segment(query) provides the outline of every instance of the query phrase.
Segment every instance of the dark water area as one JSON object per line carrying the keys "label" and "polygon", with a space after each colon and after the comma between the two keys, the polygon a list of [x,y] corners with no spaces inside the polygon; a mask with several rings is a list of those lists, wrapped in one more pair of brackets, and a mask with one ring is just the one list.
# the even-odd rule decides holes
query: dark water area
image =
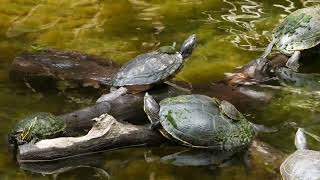
{"label": "dark water area", "polygon": [[[44,111],[59,114],[65,113],[94,103],[97,94],[91,92],[75,91],[66,93],[53,89],[42,91],[33,91],[24,84],[10,81],[8,74],[11,62],[19,52],[30,49],[35,46],[74,50],[110,58],[122,64],[139,54],[153,50],[162,45],[171,45],[174,41],[179,46],[187,36],[194,33],[198,38],[198,44],[192,56],[175,79],[180,81],[184,81],[196,88],[195,92],[215,96],[218,90],[212,89],[213,83],[224,78],[224,73],[244,64],[260,55],[270,40],[271,31],[286,15],[299,8],[320,4],[313,0],[242,0],[238,1],[228,0],[122,0],[113,1],[109,0],[60,0],[56,1],[48,0],[39,1],[29,0],[0,0],[0,162],[0,179],[8,180],[15,179],[115,179],[257,179],[270,179],[279,177],[279,173],[266,169],[247,169],[240,156],[220,166],[208,165],[191,166],[165,163],[161,157],[180,152],[188,151],[188,148],[178,147],[138,148],[123,149],[92,156],[79,160],[88,164],[92,163],[100,169],[80,167],[55,176],[49,175],[44,176],[40,174],[21,169],[11,158],[6,145],[6,136],[17,120],[34,113]],[[260,134],[259,138],[276,148],[288,154],[294,151],[294,134],[297,127],[303,127],[319,135],[317,131],[320,127],[320,93],[288,88],[277,92],[270,87],[262,93],[272,93],[272,99],[266,103],[246,103],[245,99],[228,98],[236,104],[246,115],[250,121],[279,129],[276,133]],[[320,149],[318,144],[310,140],[312,149]],[[196,157],[208,156],[200,153]]]}

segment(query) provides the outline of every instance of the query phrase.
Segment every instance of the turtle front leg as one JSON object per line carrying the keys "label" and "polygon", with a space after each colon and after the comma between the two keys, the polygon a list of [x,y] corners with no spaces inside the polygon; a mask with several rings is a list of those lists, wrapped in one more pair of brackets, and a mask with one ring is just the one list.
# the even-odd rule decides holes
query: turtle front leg
{"label": "turtle front leg", "polygon": [[30,142],[30,144],[34,144],[40,140],[38,137],[33,137]]}
{"label": "turtle front leg", "polygon": [[286,64],[287,67],[296,72],[298,71],[299,67],[299,61],[301,54],[301,52],[299,51],[295,51],[293,55],[289,58]]}
{"label": "turtle front leg", "polygon": [[270,54],[275,43],[275,40],[274,40],[270,42],[264,52],[261,57],[264,58],[265,58]]}
{"label": "turtle front leg", "polygon": [[103,95],[99,98],[98,99],[96,102],[96,103],[100,103],[105,101],[109,101],[110,102],[127,93],[128,89],[125,87],[121,87],[118,89],[111,89],[110,93]]}

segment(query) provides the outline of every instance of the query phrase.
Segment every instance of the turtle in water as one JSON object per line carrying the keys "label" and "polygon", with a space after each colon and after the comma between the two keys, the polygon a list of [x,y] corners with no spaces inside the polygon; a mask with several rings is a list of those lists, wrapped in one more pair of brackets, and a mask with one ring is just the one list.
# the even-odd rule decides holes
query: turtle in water
{"label": "turtle in water", "polygon": [[289,156],[281,165],[280,168],[281,176],[286,180],[316,180],[320,179],[320,152],[318,151],[308,150],[307,147],[307,141],[303,129],[299,128],[296,133],[295,140],[295,145],[297,149],[294,153]]}
{"label": "turtle in water", "polygon": [[311,7],[303,8],[295,11],[288,15],[282,23],[275,28],[273,34],[272,39],[273,39],[266,49],[262,56],[264,59],[270,53],[274,45],[276,45],[277,49],[282,53],[290,57],[286,64],[287,67],[295,71],[297,71],[299,67],[299,59],[302,51],[317,46],[320,42],[320,6],[313,6]]}
{"label": "turtle in water", "polygon": [[111,101],[119,96],[128,92],[135,93],[141,92],[145,91],[149,89],[155,84],[161,83],[169,79],[175,75],[182,68],[184,63],[187,58],[191,56],[192,52],[195,47],[196,43],[196,35],[193,34],[186,39],[182,45],[180,50],[178,53],[173,46],[164,46],[155,51],[140,55],[130,61],[121,68],[115,77],[112,84],[113,87],[122,87],[117,90],[113,90],[109,94],[101,96],[96,102]]}
{"label": "turtle in water", "polygon": [[255,130],[251,123],[230,103],[226,101],[221,101],[217,99],[202,95],[183,95],[164,99],[159,104],[154,100],[152,96],[146,93],[144,99],[144,110],[152,124],[150,128],[159,130],[164,136],[170,140],[174,140],[182,144],[190,147],[237,151],[246,147],[253,139],[255,135]]}
{"label": "turtle in water", "polygon": [[15,126],[12,131],[9,135],[9,141],[10,143],[19,145],[27,143],[35,143],[40,140],[43,139],[52,138],[56,137],[60,135],[64,132],[66,128],[66,124],[63,120],[58,117],[51,114],[49,113],[41,112],[27,117],[19,121]]}

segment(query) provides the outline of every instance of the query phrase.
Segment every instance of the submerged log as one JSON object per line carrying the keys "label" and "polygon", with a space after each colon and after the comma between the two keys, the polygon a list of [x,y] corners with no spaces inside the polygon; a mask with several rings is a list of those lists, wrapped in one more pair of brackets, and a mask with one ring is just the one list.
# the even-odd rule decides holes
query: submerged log
{"label": "submerged log", "polygon": [[26,81],[37,87],[46,87],[50,84],[63,88],[77,86],[91,86],[97,88],[101,85],[110,84],[111,80],[119,68],[119,65],[109,59],[107,59],[74,51],[65,51],[53,49],[42,49],[31,52],[23,52],[16,57],[13,62],[10,69],[10,78],[13,80]]}

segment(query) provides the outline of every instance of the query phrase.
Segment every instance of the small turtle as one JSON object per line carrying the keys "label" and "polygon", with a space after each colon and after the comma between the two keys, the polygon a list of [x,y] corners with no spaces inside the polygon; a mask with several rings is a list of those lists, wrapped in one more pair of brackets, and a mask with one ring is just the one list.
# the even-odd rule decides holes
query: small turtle
{"label": "small turtle", "polygon": [[221,101],[217,99],[202,95],[183,95],[164,99],[159,104],[146,92],[144,99],[144,110],[152,124],[151,129],[158,129],[164,136],[170,140],[174,140],[182,144],[187,146],[199,148],[220,149],[234,151],[240,150],[250,144],[255,134],[254,128],[252,125],[233,105],[226,101]]}
{"label": "small turtle", "polygon": [[295,145],[297,149],[294,153],[289,156],[282,164],[280,167],[280,171],[283,178],[283,179],[288,180],[319,180],[320,178],[320,152],[318,151],[308,150],[307,147],[307,142],[303,129],[299,128],[296,133],[295,140]]}
{"label": "small turtle", "polygon": [[42,139],[52,138],[56,137],[60,135],[65,131],[66,127],[66,123],[61,119],[49,113],[41,112],[27,117],[21,120],[16,124],[11,133],[9,136],[9,141],[14,144],[20,145],[26,143],[34,143]]}
{"label": "small turtle", "polygon": [[97,100],[98,103],[104,101],[111,101],[122,94],[124,94],[128,91],[132,93],[136,93],[145,91],[152,87],[153,84],[161,83],[174,76],[182,68],[186,58],[190,57],[194,48],[196,44],[196,35],[191,35],[184,42],[181,47],[180,52],[177,52],[173,46],[165,46],[161,47],[156,51],[151,52],[137,56],[136,58],[130,61],[122,67],[114,78],[112,86],[115,87],[123,87],[110,93],[111,94],[104,95]]}
{"label": "small turtle", "polygon": [[297,71],[299,67],[299,63],[298,61],[300,57],[301,51],[317,46],[320,42],[320,6],[313,6],[311,7],[303,8],[296,11],[288,15],[282,23],[274,29],[272,42],[268,46],[262,56],[265,58],[271,51],[274,45],[276,45],[277,49],[282,53],[290,57],[286,64],[287,67],[295,71]]}

